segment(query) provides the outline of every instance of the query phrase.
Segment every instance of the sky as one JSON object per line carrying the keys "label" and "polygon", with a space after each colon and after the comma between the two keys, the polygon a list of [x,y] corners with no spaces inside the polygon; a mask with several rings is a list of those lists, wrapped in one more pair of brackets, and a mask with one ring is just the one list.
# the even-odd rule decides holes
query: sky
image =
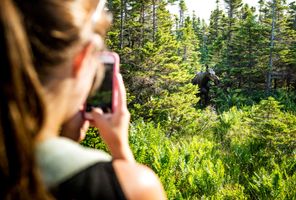
{"label": "sky", "polygon": [[[206,19],[205,20],[207,23],[210,17],[211,11],[215,9],[216,5],[216,0],[185,0],[189,14],[192,14],[193,10],[195,10],[196,15],[202,19]],[[257,6],[257,4],[258,0],[243,0],[244,3],[248,3],[251,6]],[[175,6],[169,8],[171,12],[176,14],[178,13],[178,9],[177,6]],[[225,8],[224,5],[223,0],[220,0],[220,8]],[[292,2],[294,0],[288,0],[288,2]]]}

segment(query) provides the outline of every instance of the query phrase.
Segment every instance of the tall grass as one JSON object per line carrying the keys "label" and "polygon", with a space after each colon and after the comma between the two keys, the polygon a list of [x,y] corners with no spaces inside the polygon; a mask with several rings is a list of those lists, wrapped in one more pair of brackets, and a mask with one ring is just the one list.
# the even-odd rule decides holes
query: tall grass
{"label": "tall grass", "polygon": [[[288,199],[296,199],[296,116],[290,112],[283,111],[283,106],[273,98],[268,98],[255,105],[239,109],[234,107],[218,115],[213,108],[200,111],[197,119],[192,120],[196,127],[192,130],[192,123],[188,129],[184,126],[181,133],[168,137],[167,128],[153,122],[149,122],[139,119],[131,123],[130,134],[130,143],[137,161],[151,167],[159,176],[170,199]],[[107,150],[99,137],[95,129],[90,129],[83,143],[84,145]]]}

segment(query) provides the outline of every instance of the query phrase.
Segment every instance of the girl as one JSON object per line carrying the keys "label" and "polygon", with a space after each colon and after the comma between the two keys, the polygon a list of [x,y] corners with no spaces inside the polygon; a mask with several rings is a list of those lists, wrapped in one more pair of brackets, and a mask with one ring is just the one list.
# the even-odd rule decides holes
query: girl
{"label": "girl", "polygon": [[[0,199],[159,199],[165,199],[164,191],[156,175],[148,168],[136,163],[128,144],[128,134],[129,114],[126,104],[126,95],[121,75],[117,73],[115,82],[119,89],[118,106],[113,114],[106,115],[99,109],[94,109],[82,119],[80,110],[91,90],[99,85],[105,70],[96,55],[104,49],[103,38],[109,25],[108,17],[104,10],[104,1],[90,0],[0,0],[0,7],[0,124]],[[77,138],[81,128],[88,120],[100,130],[101,136],[109,148],[112,157],[100,151],[84,148],[74,141],[60,135],[62,129],[62,135]]]}

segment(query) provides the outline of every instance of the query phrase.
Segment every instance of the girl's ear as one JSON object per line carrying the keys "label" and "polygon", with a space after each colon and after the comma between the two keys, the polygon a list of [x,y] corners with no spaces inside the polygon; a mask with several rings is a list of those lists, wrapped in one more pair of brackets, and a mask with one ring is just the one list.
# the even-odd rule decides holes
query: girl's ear
{"label": "girl's ear", "polygon": [[83,65],[83,64],[85,61],[89,56],[91,54],[93,45],[91,43],[87,45],[74,57],[74,59],[72,71],[72,74],[75,78],[78,75]]}

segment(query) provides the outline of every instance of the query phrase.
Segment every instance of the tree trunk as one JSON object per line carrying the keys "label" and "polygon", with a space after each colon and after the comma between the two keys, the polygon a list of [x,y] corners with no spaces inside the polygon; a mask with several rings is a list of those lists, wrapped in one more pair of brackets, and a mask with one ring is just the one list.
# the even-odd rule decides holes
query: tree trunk
{"label": "tree trunk", "polygon": [[143,46],[145,39],[145,33],[144,35],[145,31],[145,24],[144,26],[145,22],[145,5],[146,4],[142,3],[141,8],[141,14],[140,23],[142,24],[141,29],[141,33],[140,42],[139,46],[142,47],[143,47]]}
{"label": "tree trunk", "polygon": [[153,39],[153,42],[155,42],[156,28],[156,0],[154,0],[152,1],[153,5],[153,37],[152,35]]}
{"label": "tree trunk", "polygon": [[124,29],[123,31],[124,27],[124,12],[125,4],[125,0],[121,0],[121,4],[120,15],[120,41],[119,48],[122,49],[123,49],[123,33]]}
{"label": "tree trunk", "polygon": [[271,88],[272,83],[272,79],[273,61],[273,52],[274,48],[275,30],[275,18],[276,14],[275,12],[276,0],[273,0],[272,11],[272,26],[271,30],[270,45],[270,49],[269,64],[267,78],[267,92],[269,95]]}

